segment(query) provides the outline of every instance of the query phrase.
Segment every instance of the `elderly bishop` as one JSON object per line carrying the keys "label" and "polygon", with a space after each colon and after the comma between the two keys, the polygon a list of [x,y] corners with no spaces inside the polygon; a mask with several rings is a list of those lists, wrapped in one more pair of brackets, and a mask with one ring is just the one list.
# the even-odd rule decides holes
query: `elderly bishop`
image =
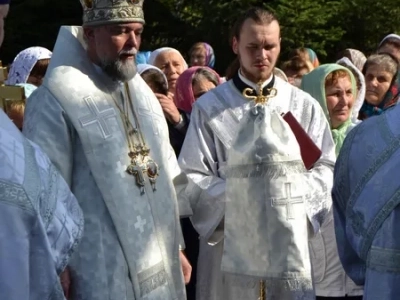
{"label": "elderly bishop", "polygon": [[179,221],[175,186],[182,178],[174,153],[169,144],[167,125],[159,103],[150,89],[136,72],[135,56],[139,47],[144,21],[142,6],[144,1],[122,0],[81,0],[84,10],[83,27],[62,27],[58,36],[51,61],[43,84],[30,97],[25,113],[24,134],[44,149],[70,186],[84,212],[85,224],[83,239],[78,251],[70,264],[72,299],[163,299],[185,299],[184,284],[179,247],[182,239]]}
{"label": "elderly bishop", "polygon": [[[332,206],[330,193],[335,157],[335,148],[327,121],[317,101],[310,96],[273,75],[273,70],[280,51],[280,30],[278,21],[273,14],[263,9],[253,8],[242,15],[233,28],[232,47],[240,62],[240,69],[232,79],[204,95],[195,103],[191,116],[191,121],[179,160],[182,169],[189,178],[188,193],[190,200],[184,212],[192,215],[191,219],[200,236],[200,248],[197,293],[197,300],[222,299],[226,300],[275,299],[286,300],[315,299],[312,278],[308,244],[308,238],[316,233]],[[318,147],[313,165],[306,164],[300,147],[300,135],[293,130],[295,123],[312,146]],[[292,115],[295,119],[286,119]]]}

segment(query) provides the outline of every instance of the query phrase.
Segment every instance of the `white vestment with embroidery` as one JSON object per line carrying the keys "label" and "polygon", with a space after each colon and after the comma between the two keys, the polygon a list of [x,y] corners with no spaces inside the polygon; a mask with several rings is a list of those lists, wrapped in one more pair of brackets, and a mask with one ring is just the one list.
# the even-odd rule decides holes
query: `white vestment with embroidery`
{"label": "white vestment with embroidery", "polygon": [[[216,300],[223,299],[232,300],[257,299],[259,295],[259,280],[255,278],[252,282],[240,274],[234,278],[227,274],[223,261],[223,257],[227,252],[224,239],[227,235],[225,218],[227,210],[226,206],[229,201],[226,188],[227,178],[226,168],[229,152],[238,133],[239,124],[243,118],[249,111],[253,104],[243,97],[231,80],[225,83],[203,96],[195,103],[191,116],[191,121],[179,160],[181,168],[189,178],[187,193],[190,197],[190,207],[192,211],[192,221],[200,236],[200,250],[198,266],[197,299],[202,300]],[[330,193],[335,159],[335,148],[328,123],[317,101],[307,94],[285,82],[279,78],[275,78],[274,86],[278,91],[277,96],[269,100],[267,107],[279,113],[291,112],[315,143],[322,151],[322,155],[311,171],[304,171],[304,185],[301,192],[307,196],[305,212],[312,227],[311,233],[316,233],[332,205]],[[313,299],[313,297],[289,296],[282,298],[267,291],[265,299]],[[266,243],[278,243],[271,238]],[[235,259],[240,262],[240,255]],[[242,147],[247,147],[244,141]],[[260,239],[261,235],[253,238]]]}

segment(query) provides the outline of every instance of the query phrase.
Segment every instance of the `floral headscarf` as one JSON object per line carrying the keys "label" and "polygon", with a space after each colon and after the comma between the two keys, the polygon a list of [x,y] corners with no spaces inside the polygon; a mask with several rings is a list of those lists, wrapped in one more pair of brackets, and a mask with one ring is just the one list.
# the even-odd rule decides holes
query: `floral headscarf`
{"label": "floral headscarf", "polygon": [[310,60],[314,67],[315,68],[319,66],[320,65],[317,55],[314,50],[313,50],[310,48],[304,48],[307,50]]}
{"label": "floral headscarf", "polygon": [[385,96],[382,102],[377,106],[372,105],[365,101],[362,106],[360,112],[359,119],[362,120],[369,118],[369,117],[382,114],[385,110],[392,107],[396,104],[399,99],[400,95],[399,91],[400,83],[400,73],[398,72],[394,79],[391,86]]}
{"label": "floral headscarf", "polygon": [[213,48],[208,44],[207,43],[203,43],[206,50],[206,66],[210,67],[208,68],[213,68],[215,64],[215,56]]}
{"label": "floral headscarf", "polygon": [[176,106],[183,111],[190,113],[192,109],[193,104],[196,100],[193,92],[192,83],[193,77],[198,69],[206,69],[216,75],[218,79],[219,83],[221,83],[220,76],[212,69],[208,67],[202,66],[195,66],[188,69],[181,74],[178,79],[176,84],[175,101]]}
{"label": "floral headscarf", "polygon": [[380,104],[376,106],[370,104],[365,100],[360,110],[359,119],[363,120],[372,116],[381,114],[387,109],[392,107],[397,104],[400,97],[400,71],[396,71],[398,72],[395,74],[390,87]]}
{"label": "floral headscarf", "polygon": [[26,83],[29,77],[30,73],[37,62],[38,61],[44,59],[50,59],[52,55],[51,51],[45,48],[41,47],[30,47],[20,52],[15,58],[11,66],[6,84],[9,85],[14,85],[20,83]]}
{"label": "floral headscarf", "polygon": [[352,63],[355,66],[361,71],[363,70],[363,67],[367,59],[365,55],[360,51],[355,49],[346,49],[345,52],[345,54],[349,55],[347,57]]}

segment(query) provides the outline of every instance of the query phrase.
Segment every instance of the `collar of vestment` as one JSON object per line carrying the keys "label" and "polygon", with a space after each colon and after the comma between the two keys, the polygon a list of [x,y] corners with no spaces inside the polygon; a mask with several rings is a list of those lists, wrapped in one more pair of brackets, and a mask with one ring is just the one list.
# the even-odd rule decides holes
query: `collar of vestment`
{"label": "collar of vestment", "polygon": [[[247,88],[250,88],[252,91],[252,96],[257,96],[257,92],[259,89],[258,85],[252,82],[246,78],[242,75],[240,70],[239,70],[232,79],[235,86],[239,91],[242,95],[243,91]],[[270,91],[270,89],[274,86],[275,80],[275,79],[274,75],[271,75],[270,78],[265,81],[261,86],[263,89],[263,94],[264,96],[269,95]]]}

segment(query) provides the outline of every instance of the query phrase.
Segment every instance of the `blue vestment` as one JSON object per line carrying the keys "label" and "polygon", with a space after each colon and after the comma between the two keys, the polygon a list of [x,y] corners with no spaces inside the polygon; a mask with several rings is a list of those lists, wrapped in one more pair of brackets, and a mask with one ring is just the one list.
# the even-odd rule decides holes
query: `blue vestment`
{"label": "blue vestment", "polygon": [[83,232],[83,216],[77,201],[70,191],[65,181],[59,174],[46,155],[34,144],[27,140],[1,109],[0,112],[0,258],[0,299],[15,300],[27,299],[32,300],[39,300],[48,299],[52,300],[65,299],[60,283],[59,275],[65,268],[71,255],[76,248]]}
{"label": "blue vestment", "polygon": [[394,300],[399,299],[400,291],[400,206],[400,182],[398,178],[400,171],[400,121],[399,117],[400,107],[396,106],[382,115],[369,118],[359,125],[348,134],[336,164],[334,179],[333,196],[335,225],[339,254],[343,265],[347,273],[357,285],[364,285],[364,299]]}

